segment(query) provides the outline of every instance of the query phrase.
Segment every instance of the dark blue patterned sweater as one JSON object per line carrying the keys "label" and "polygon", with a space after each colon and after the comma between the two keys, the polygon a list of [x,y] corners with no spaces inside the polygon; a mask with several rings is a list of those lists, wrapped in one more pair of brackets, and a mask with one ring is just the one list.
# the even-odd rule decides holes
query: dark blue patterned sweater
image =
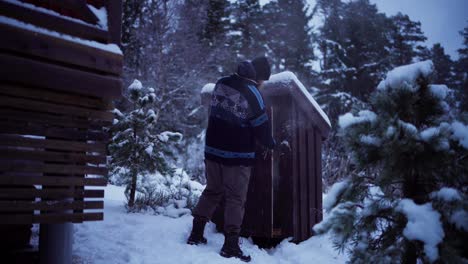
{"label": "dark blue patterned sweater", "polygon": [[238,73],[218,80],[212,95],[208,126],[206,135],[205,158],[211,160],[227,165],[240,165],[249,166],[253,165],[255,158],[255,150],[256,140],[261,144],[270,149],[274,147],[275,142],[271,134],[271,125],[267,115],[263,99],[254,82],[255,77],[255,73],[250,70],[251,65],[244,63],[239,65]]}

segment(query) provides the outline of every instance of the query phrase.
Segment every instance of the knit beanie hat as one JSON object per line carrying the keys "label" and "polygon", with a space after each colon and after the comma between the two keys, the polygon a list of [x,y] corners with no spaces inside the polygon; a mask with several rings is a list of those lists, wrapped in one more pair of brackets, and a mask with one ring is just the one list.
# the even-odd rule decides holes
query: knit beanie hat
{"label": "knit beanie hat", "polygon": [[251,61],[255,69],[256,73],[256,80],[269,80],[271,73],[270,65],[266,57],[263,56],[259,57],[258,57]]}
{"label": "knit beanie hat", "polygon": [[256,73],[255,69],[253,65],[250,61],[243,61],[238,64],[237,73],[239,75],[245,78],[256,80]]}

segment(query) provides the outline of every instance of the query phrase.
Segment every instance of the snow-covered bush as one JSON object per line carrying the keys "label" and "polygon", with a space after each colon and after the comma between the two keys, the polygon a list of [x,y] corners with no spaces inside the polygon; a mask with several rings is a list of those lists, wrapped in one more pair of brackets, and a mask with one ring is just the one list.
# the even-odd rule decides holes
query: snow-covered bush
{"label": "snow-covered bush", "polygon": [[430,60],[400,67],[389,72],[385,80],[380,83],[376,91],[371,96],[370,109],[344,115],[339,118],[340,133],[357,172],[350,175],[346,180],[331,188],[324,204],[329,212],[324,220],[313,228],[317,233],[324,233],[329,231],[334,234],[336,246],[341,249],[350,249],[350,263],[432,263],[436,261],[443,263],[459,263],[468,261],[464,247],[468,241],[467,224],[468,206],[466,185],[468,174],[467,150],[468,126],[457,120],[453,120],[445,100],[449,91],[446,86],[429,84],[435,68]]}
{"label": "snow-covered bush", "polygon": [[140,81],[136,80],[128,87],[131,110],[123,113],[117,109],[114,110],[115,117],[111,131],[113,135],[109,147],[110,155],[109,164],[111,168],[111,173],[119,173],[123,176],[124,182],[127,187],[126,191],[128,199],[128,207],[133,208],[135,201],[135,196],[138,188],[138,176],[150,173],[158,172],[164,175],[171,175],[173,171],[168,161],[173,155],[171,151],[171,144],[178,141],[182,138],[182,134],[169,131],[160,131],[158,124],[159,116],[160,112],[156,108],[157,98],[154,89],[143,87]]}
{"label": "snow-covered bush", "polygon": [[[145,212],[166,215],[172,217],[179,217],[190,212],[195,206],[204,188],[205,187],[198,182],[190,179],[189,175],[183,170],[179,168],[173,168],[173,174],[162,174],[158,172],[140,175],[138,177],[135,201],[133,207],[127,207],[128,211],[133,212]],[[122,182],[125,176],[121,174],[115,174],[112,178],[115,183]]]}

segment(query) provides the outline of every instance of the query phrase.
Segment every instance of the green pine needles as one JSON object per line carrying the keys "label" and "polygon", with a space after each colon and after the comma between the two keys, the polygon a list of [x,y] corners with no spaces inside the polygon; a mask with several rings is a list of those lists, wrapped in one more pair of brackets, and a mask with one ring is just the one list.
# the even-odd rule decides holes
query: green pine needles
{"label": "green pine needles", "polygon": [[448,115],[450,106],[445,101],[451,92],[445,85],[430,85],[434,72],[434,67],[431,61],[425,61],[396,68],[388,73],[386,79],[380,83],[370,100],[371,109],[343,115],[339,117],[340,134],[343,139],[358,172],[331,188],[324,202],[325,209],[328,213],[323,221],[313,228],[318,233],[333,232],[336,246],[342,250],[349,250],[351,263],[431,263],[468,263],[468,256],[464,248],[468,240],[468,203],[467,198],[468,166],[468,126]]}
{"label": "green pine needles", "polygon": [[173,157],[171,146],[174,142],[180,141],[182,134],[168,131],[161,132],[158,126],[159,111],[155,104],[158,102],[154,89],[143,87],[140,81],[136,80],[128,87],[129,95],[130,109],[123,113],[117,109],[114,110],[115,118],[111,131],[113,135],[111,142],[109,146],[110,156],[109,164],[113,173],[120,172],[125,179],[127,187],[126,192],[128,199],[128,206],[130,210],[134,206],[136,193],[138,188],[138,177],[144,174],[158,172],[163,175],[172,174],[174,170],[169,164],[168,160]]}

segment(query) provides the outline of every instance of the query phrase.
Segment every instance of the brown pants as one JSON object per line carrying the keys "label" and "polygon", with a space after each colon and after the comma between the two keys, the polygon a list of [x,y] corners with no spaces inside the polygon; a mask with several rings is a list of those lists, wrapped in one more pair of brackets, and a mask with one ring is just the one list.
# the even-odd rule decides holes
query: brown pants
{"label": "brown pants", "polygon": [[243,166],[226,166],[210,160],[205,160],[206,170],[207,185],[200,198],[197,205],[193,211],[193,215],[201,218],[207,221],[210,220],[216,208],[223,198],[225,198],[224,221],[224,229],[225,233],[239,233],[240,231],[244,213],[244,208],[249,182],[251,171],[251,167]]}

